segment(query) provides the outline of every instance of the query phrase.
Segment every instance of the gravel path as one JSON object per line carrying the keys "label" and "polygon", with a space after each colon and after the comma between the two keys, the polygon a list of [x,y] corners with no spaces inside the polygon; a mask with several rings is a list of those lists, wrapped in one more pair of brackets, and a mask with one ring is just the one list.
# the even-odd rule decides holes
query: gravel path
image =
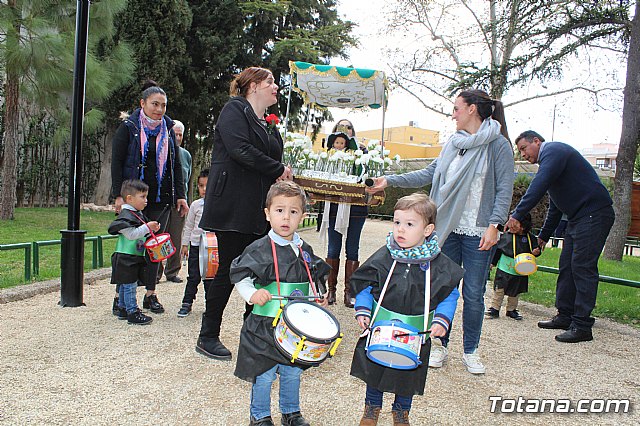
{"label": "gravel path", "polygon": [[[158,291],[167,313],[154,316],[154,323],[146,327],[130,326],[110,315],[114,287],[104,278],[84,288],[85,308],[58,308],[59,291],[0,305],[0,424],[78,424],[82,425],[133,424],[247,425],[250,384],[233,377],[234,362],[213,361],[197,354],[194,349],[203,309],[203,298],[197,299],[193,314],[184,319],[176,318],[184,286],[166,282],[160,284]],[[640,395],[639,330],[599,319],[594,330],[595,341],[571,345],[554,342],[554,331],[537,329],[536,322],[553,314],[552,310],[525,303],[521,309],[526,320],[519,322],[504,318],[486,321],[480,350],[487,369],[485,376],[472,376],[463,368],[460,312],[455,320],[449,360],[441,370],[430,370],[425,396],[415,398],[410,418],[413,425],[504,424],[571,424],[640,425],[640,413],[633,409]],[[340,321],[345,338],[335,357],[303,374],[302,406],[305,417],[314,425],[357,425],[363,408],[364,384],[348,374],[352,352],[359,331],[350,310],[338,304],[330,308]],[[632,408],[630,413],[580,414],[492,414],[490,396],[550,399],[631,399]],[[240,297],[234,293],[225,314],[221,339],[236,354],[243,307]],[[391,223],[370,220],[366,223],[361,246],[361,258],[365,259],[382,244]],[[302,237],[323,254],[314,230],[302,232]],[[379,425],[391,425],[390,400],[388,395]],[[279,420],[277,393],[272,392],[274,419]]]}

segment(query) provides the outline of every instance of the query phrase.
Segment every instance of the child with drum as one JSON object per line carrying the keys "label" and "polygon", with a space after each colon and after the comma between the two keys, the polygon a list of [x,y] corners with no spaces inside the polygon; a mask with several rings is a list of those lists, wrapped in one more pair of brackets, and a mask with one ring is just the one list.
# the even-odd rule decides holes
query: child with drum
{"label": "child with drum", "polygon": [[244,322],[241,332],[235,372],[236,376],[252,383],[250,410],[250,425],[273,425],[270,407],[270,397],[272,384],[278,373],[280,377],[279,401],[282,414],[282,425],[304,426],[309,424],[300,413],[300,377],[304,369],[317,364],[296,359],[277,346],[274,332],[280,327],[275,324],[287,315],[287,307],[294,305],[307,304],[305,311],[324,311],[335,321],[338,328],[337,322],[326,310],[308,302],[291,301],[282,313],[283,301],[277,298],[310,299],[321,300],[321,305],[326,306],[325,283],[330,266],[314,254],[312,248],[302,240],[296,231],[305,214],[306,197],[304,191],[295,183],[285,180],[273,184],[267,195],[265,213],[271,227],[268,235],[250,244],[239,257],[234,260],[231,266],[230,275],[236,289],[246,302],[253,305],[253,309]]}
{"label": "child with drum", "polygon": [[[181,240],[183,243],[180,253],[182,259],[187,258],[188,266],[188,275],[181,307],[177,314],[178,317],[186,317],[191,313],[193,301],[195,300],[201,278],[200,271],[200,246],[203,230],[198,226],[202,215],[209,172],[209,168],[201,170],[197,180],[197,187],[200,198],[192,202],[184,226]],[[204,280],[205,298],[211,280]]]}
{"label": "child with drum", "polygon": [[360,425],[376,425],[383,401],[383,392],[389,392],[395,394],[392,410],[394,425],[409,424],[409,413],[414,395],[422,395],[425,387],[431,343],[429,336],[436,337],[445,335],[453,317],[459,295],[457,286],[462,278],[464,270],[440,251],[437,236],[434,232],[437,208],[435,204],[425,193],[415,193],[399,199],[394,208],[393,231],[389,234],[385,245],[379,249],[351,276],[351,290],[356,296],[355,310],[358,323],[364,331],[356,345],[350,374],[366,382],[365,410]]}
{"label": "child with drum", "polygon": [[541,252],[536,237],[531,233],[532,221],[531,216],[528,212],[521,222],[522,230],[517,235],[510,232],[503,233],[496,246],[496,251],[492,261],[492,267],[497,266],[494,281],[494,291],[491,306],[485,313],[485,317],[492,319],[499,318],[499,313],[505,294],[507,297],[506,316],[515,320],[523,320],[522,316],[517,309],[520,294],[528,292],[528,276],[537,270],[534,257],[539,256]]}
{"label": "child with drum", "polygon": [[115,251],[112,256],[112,270],[111,283],[116,284],[119,289],[118,306],[118,319],[127,320],[129,324],[145,325],[152,322],[152,318],[142,313],[137,304],[136,295],[138,283],[143,283],[148,259],[145,255],[144,242],[151,232],[160,230],[160,224],[156,221],[148,222],[142,211],[147,204],[148,185],[141,180],[134,179],[123,181],[120,193],[125,203],[116,219],[110,225],[108,229],[109,234],[118,236]]}

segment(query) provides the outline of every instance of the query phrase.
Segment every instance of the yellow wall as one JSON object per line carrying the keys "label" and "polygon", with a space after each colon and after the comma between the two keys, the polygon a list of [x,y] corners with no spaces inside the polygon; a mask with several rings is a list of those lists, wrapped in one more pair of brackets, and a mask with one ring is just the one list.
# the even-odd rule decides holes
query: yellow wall
{"label": "yellow wall", "polygon": [[[390,156],[392,157],[398,154],[403,158],[437,158],[441,150],[442,146],[438,144],[439,140],[439,132],[431,130],[410,126],[403,126],[399,127],[385,128],[385,148],[391,151]],[[381,136],[381,129],[375,130],[357,131],[356,135],[358,140],[367,139],[375,139],[379,140]],[[322,150],[322,139],[327,139],[327,134],[319,133],[312,147],[316,151]]]}

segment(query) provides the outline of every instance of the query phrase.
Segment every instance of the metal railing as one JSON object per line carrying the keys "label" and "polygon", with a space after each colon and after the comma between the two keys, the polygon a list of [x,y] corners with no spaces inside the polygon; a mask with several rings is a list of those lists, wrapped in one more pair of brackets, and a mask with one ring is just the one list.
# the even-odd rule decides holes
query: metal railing
{"label": "metal railing", "polygon": [[[24,277],[25,281],[30,281],[32,277],[37,277],[40,273],[41,247],[61,245],[61,240],[44,240],[42,241],[36,241],[29,243],[5,244],[0,245],[0,251],[17,250],[24,250]],[[85,243],[92,243],[92,259],[91,261],[92,269],[96,269],[104,266],[104,255],[103,240],[118,238],[116,235],[105,235],[101,236],[85,237]]]}
{"label": "metal railing", "polygon": [[[599,282],[603,282],[631,287],[640,288],[640,282],[636,281],[628,280],[620,278],[601,275],[599,275]],[[550,273],[559,274],[559,268],[550,267],[542,265],[539,265],[537,270],[540,272],[545,272]]]}

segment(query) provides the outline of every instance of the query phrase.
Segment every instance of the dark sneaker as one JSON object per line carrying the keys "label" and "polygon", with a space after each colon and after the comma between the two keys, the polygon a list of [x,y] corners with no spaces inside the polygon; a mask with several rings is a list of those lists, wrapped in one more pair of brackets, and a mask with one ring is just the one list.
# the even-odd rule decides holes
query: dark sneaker
{"label": "dark sneaker", "polygon": [[178,317],[182,318],[187,316],[191,313],[192,307],[192,305],[188,303],[183,303],[180,309],[177,314]]}
{"label": "dark sneaker", "polygon": [[162,313],[165,311],[163,306],[159,301],[156,294],[153,294],[149,296],[145,295],[143,301],[143,307],[144,309],[148,309],[153,313]]}
{"label": "dark sneaker", "polygon": [[[491,319],[495,319],[499,318],[499,310],[496,309],[492,307],[490,307],[485,313],[485,317]],[[509,314],[507,311],[507,315]]]}
{"label": "dark sneaker", "polygon": [[270,416],[268,416],[258,420],[253,419],[253,417],[251,417],[249,426],[275,426]]}
{"label": "dark sneaker", "polygon": [[119,314],[119,299],[118,297],[114,297],[112,307],[112,313],[114,316],[118,316]]}
{"label": "dark sneaker", "polygon": [[218,338],[199,338],[197,342],[196,349],[195,347],[196,352],[200,353],[210,358],[221,360],[231,360],[232,356],[231,352],[222,344]]}
{"label": "dark sneaker", "polygon": [[506,316],[515,320],[523,320],[523,316],[515,309],[511,311],[506,311]]}
{"label": "dark sneaker", "polygon": [[142,325],[146,325],[151,323],[154,320],[149,316],[148,316],[143,313],[142,313],[139,309],[134,312],[130,314],[127,315],[128,324]]}
{"label": "dark sneaker", "polygon": [[286,426],[311,426],[303,417],[300,412],[295,412],[288,414],[282,414],[281,425]]}
{"label": "dark sneaker", "polygon": [[118,308],[119,310],[118,317],[117,315],[118,320],[126,320],[128,319],[128,315],[125,308]]}
{"label": "dark sneaker", "polygon": [[182,283],[183,281],[184,280],[177,276],[174,276],[170,277],[166,277],[167,281],[177,283]]}

